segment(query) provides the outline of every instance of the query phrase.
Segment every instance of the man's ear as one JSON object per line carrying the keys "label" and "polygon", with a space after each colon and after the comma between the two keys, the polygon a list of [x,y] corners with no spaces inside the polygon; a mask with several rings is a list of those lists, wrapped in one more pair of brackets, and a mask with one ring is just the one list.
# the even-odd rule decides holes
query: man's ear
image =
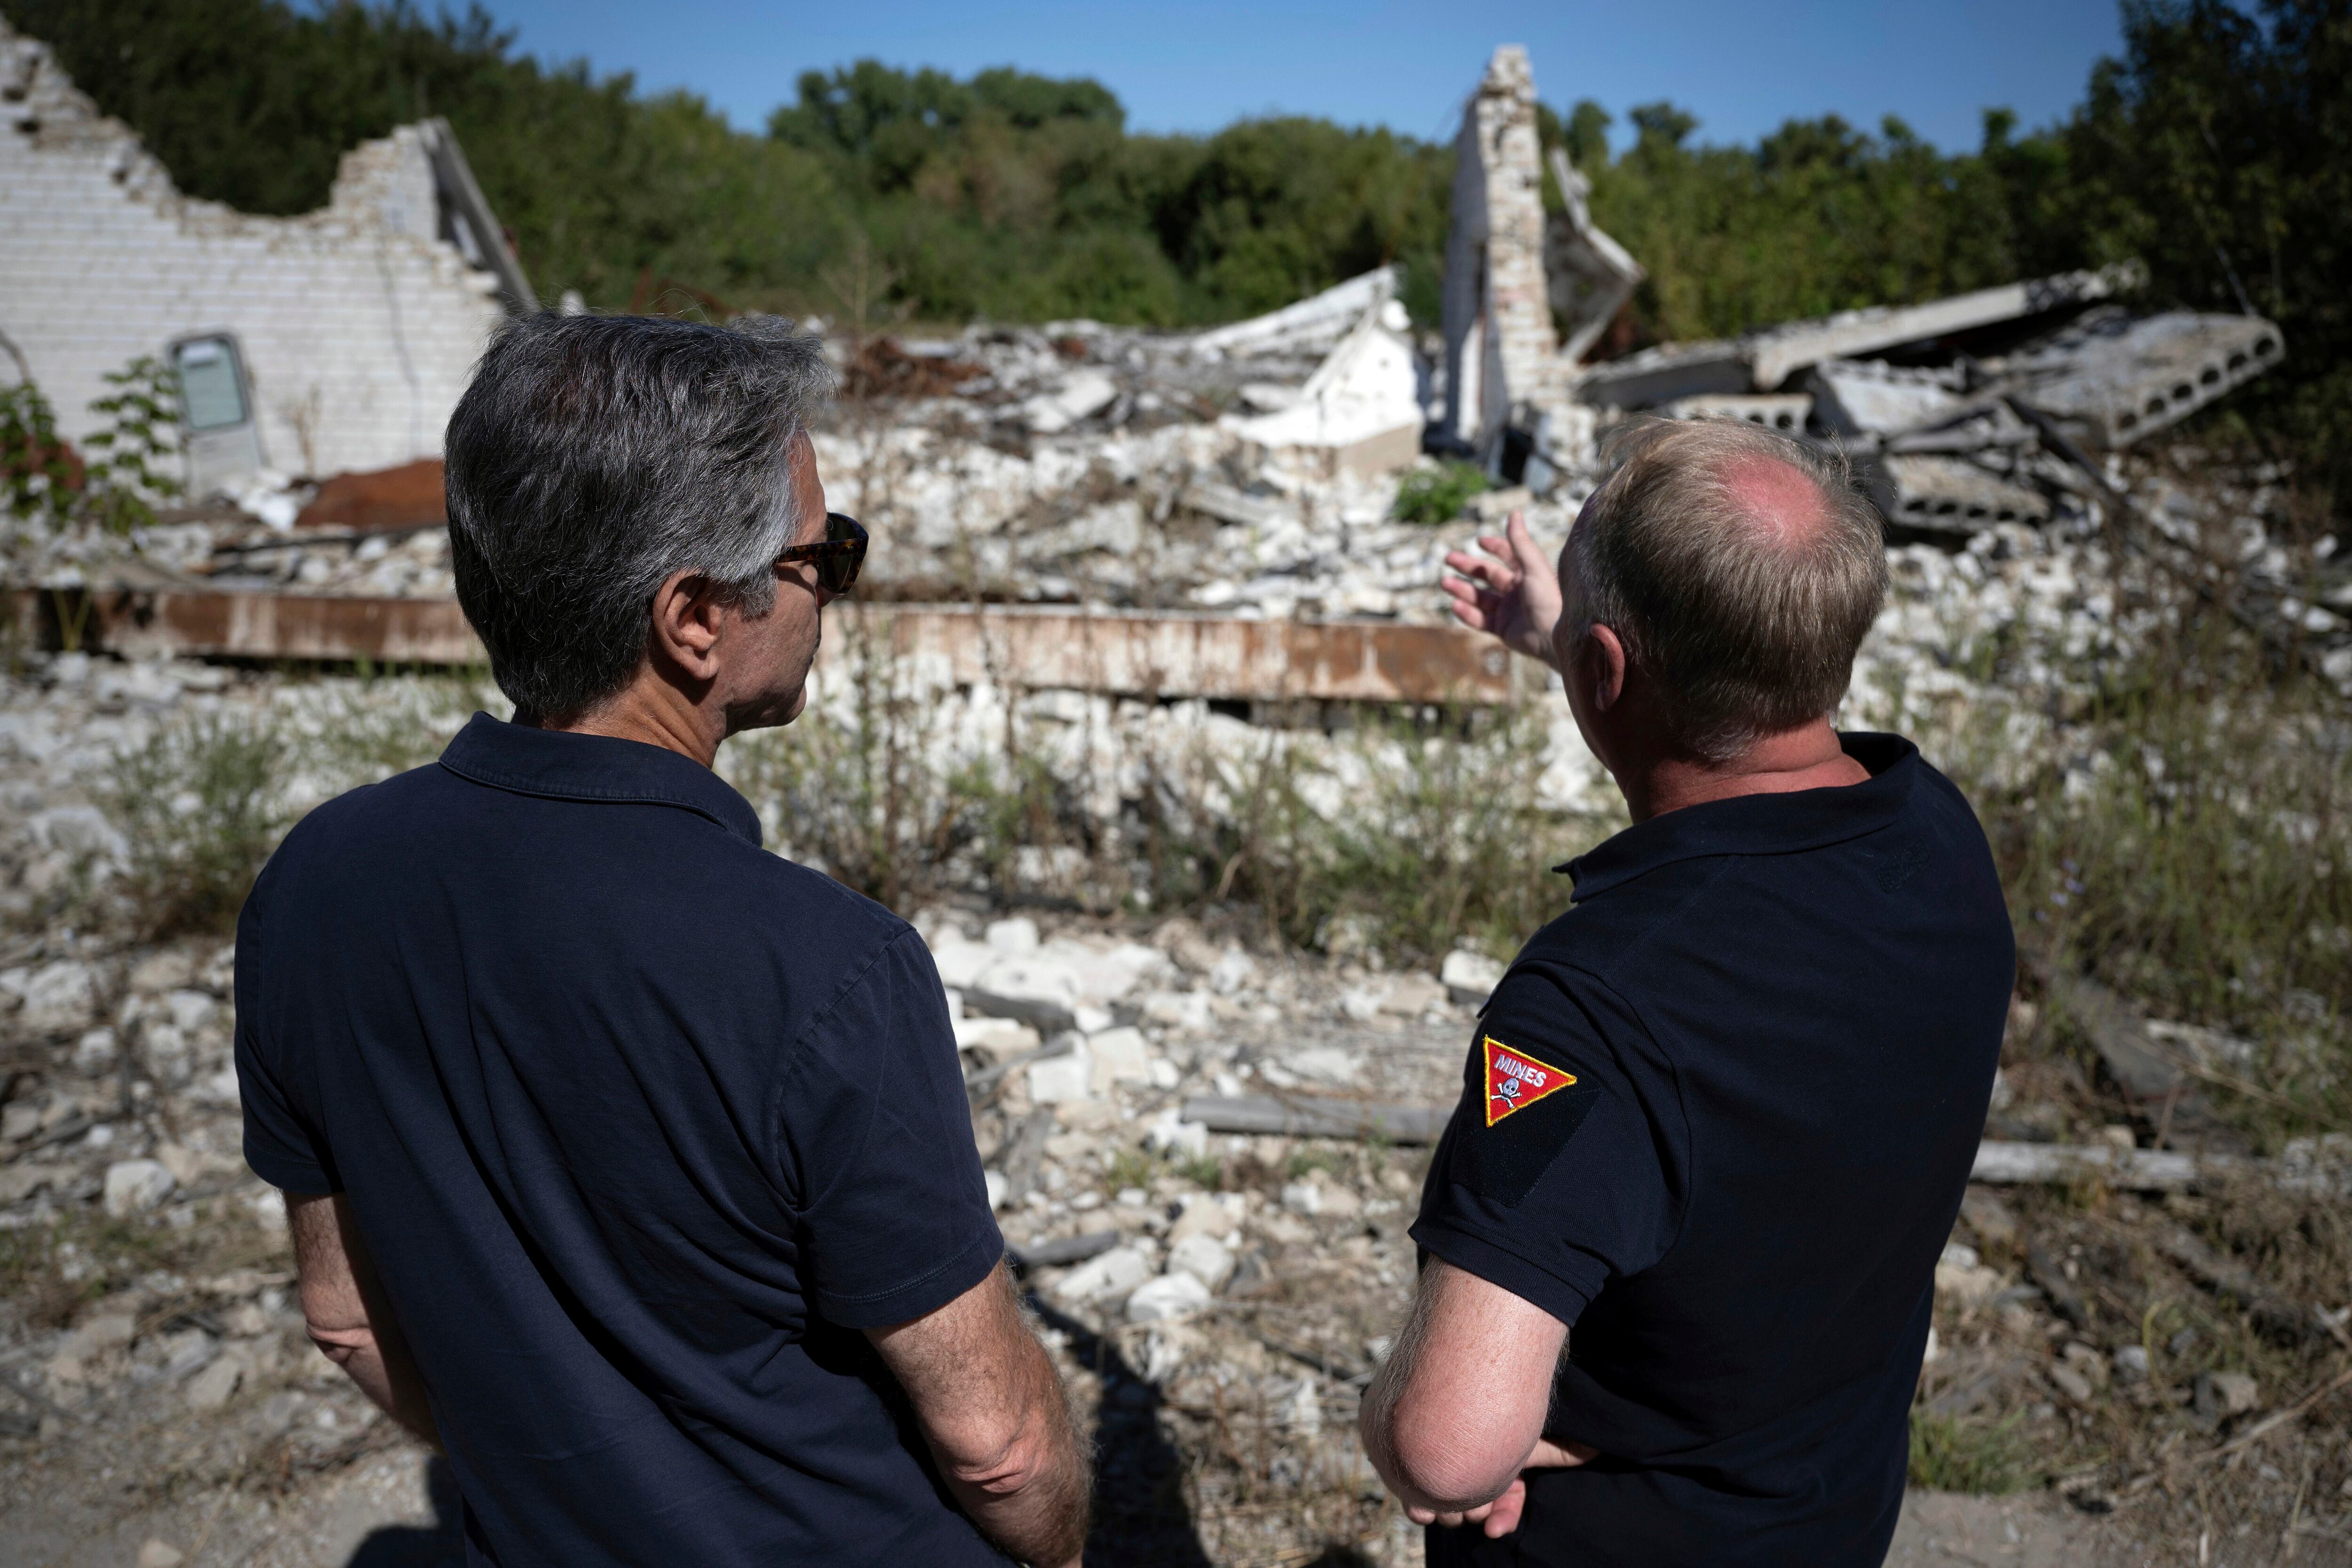
{"label": "man's ear", "polygon": [[1605,712],[1616,704],[1623,691],[1627,670],[1627,658],[1621,639],[1609,626],[1595,624],[1587,633],[1580,659],[1594,712]]}
{"label": "man's ear", "polygon": [[667,666],[687,680],[701,682],[715,679],[720,666],[717,650],[730,601],[713,580],[700,574],[680,571],[667,578],[653,595],[649,648],[657,667]]}

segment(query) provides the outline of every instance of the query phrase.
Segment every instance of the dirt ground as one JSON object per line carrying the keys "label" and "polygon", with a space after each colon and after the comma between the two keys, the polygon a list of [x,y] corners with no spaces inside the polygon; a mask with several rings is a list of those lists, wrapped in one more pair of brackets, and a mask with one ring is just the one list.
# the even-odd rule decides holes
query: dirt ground
{"label": "dirt ground", "polygon": [[[21,1568],[150,1568],[163,1557],[148,1543],[161,1542],[192,1568],[418,1568],[463,1562],[446,1467],[406,1444],[373,1452],[275,1497],[227,1486],[189,1489],[160,1500],[146,1495],[126,1462],[89,1451],[26,1464],[10,1456],[0,1486],[0,1563]],[[1998,1499],[1916,1491],[1908,1498],[1886,1568],[1946,1568],[1951,1564],[2000,1564],[2006,1568],[2136,1568],[2137,1564],[2198,1562],[2193,1542],[2168,1553],[2139,1550],[2097,1521],[2047,1495]],[[1419,1563],[1417,1544],[1405,1536],[1397,1562]],[[2307,1550],[2294,1561],[2318,1563],[2337,1560]],[[2276,1559],[2273,1552],[2250,1553],[2240,1561],[2263,1563]],[[1349,1559],[1328,1552],[1321,1560],[1336,1565]]]}
{"label": "dirt ground", "polygon": [[[151,1568],[165,1559],[156,1542],[193,1568],[413,1568],[462,1562],[454,1491],[446,1465],[407,1442],[366,1443],[355,1458],[279,1489],[226,1482],[179,1486],[158,1497],[146,1483],[166,1454],[198,1438],[195,1430],[182,1426],[121,1435],[39,1454],[20,1443],[0,1458],[0,1562],[11,1568]],[[2142,1563],[2196,1561],[2193,1542],[2170,1556],[2138,1552],[2099,1523],[2049,1496],[1995,1499],[1917,1491],[1907,1500],[1887,1568],[1937,1568],[1949,1563],[1997,1563],[2022,1568],[2120,1568]],[[1398,1562],[1419,1563],[1418,1546],[1401,1534]],[[1331,1552],[1321,1560],[1337,1565],[1350,1557]],[[321,1410],[349,1402],[322,1399]],[[2298,1561],[2328,1561],[2306,1552]]]}
{"label": "dirt ground", "polygon": [[[1184,1143],[1174,1111],[1191,1093],[1250,1091],[1429,1103],[1451,1099],[1471,1007],[1434,977],[1240,949],[1181,922],[1111,931],[1080,922],[1024,938],[1026,965],[1134,963],[1147,970],[1124,1058],[1099,1034],[1096,1086],[1010,1074],[975,1099],[975,1135],[1007,1190],[1000,1219],[1013,1248],[1044,1260],[1027,1276],[1043,1323],[1094,1429],[1098,1521],[1089,1560],[1120,1568],[1398,1568],[1421,1563],[1420,1542],[1367,1467],[1354,1436],[1356,1402],[1403,1312],[1414,1265],[1408,1225],[1428,1152],[1384,1143],[1222,1134]],[[238,1158],[233,1079],[226,1083],[228,952],[215,942],[106,951],[58,943],[24,955],[0,1135],[0,1568],[384,1565],[456,1561],[447,1472],[396,1435],[303,1340],[279,1210]],[[2095,1568],[2352,1564],[2352,1388],[2345,1330],[2347,1205],[2269,1184],[2159,1196],[2077,1187],[1972,1189],[1937,1279],[1937,1346],[1920,1383],[1910,1499],[1889,1562]],[[2095,1083],[2018,1058],[2009,1117],[2084,1142],[2116,1114]],[[25,1029],[34,1006],[84,1005],[64,983],[83,974],[113,1026]],[[965,1019],[977,1058],[1018,1045],[1003,1019]],[[944,959],[973,945],[940,926],[929,934]]]}

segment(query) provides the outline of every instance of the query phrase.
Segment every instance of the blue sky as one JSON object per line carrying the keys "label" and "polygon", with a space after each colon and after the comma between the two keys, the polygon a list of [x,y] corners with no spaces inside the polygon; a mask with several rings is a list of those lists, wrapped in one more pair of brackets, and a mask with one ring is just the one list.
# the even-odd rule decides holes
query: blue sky
{"label": "blue sky", "polygon": [[1700,116],[1702,141],[1748,142],[1788,119],[1835,112],[1868,128],[1891,111],[1948,150],[1974,147],[1983,107],[2011,106],[2030,128],[2061,116],[2079,100],[2093,60],[2119,47],[2116,0],[1945,0],[1942,4],[1681,0],[1670,5],[1493,3],[1398,5],[1373,0],[1176,0],[1147,6],[1057,2],[990,7],[937,0],[869,0],[817,6],[712,0],[488,0],[523,49],[551,59],[586,57],[600,74],[632,69],[646,89],[683,87],[700,93],[748,130],[793,93],[798,73],[871,56],[899,66],[938,66],[960,75],[1001,63],[1052,75],[1093,75],[1122,98],[1136,130],[1209,132],[1244,116],[1298,112],[1428,137],[1450,133],[1462,99],[1496,43],[1527,44],[1543,98],[1560,106],[1591,96],[1620,116],[1633,105],[1668,98]]}

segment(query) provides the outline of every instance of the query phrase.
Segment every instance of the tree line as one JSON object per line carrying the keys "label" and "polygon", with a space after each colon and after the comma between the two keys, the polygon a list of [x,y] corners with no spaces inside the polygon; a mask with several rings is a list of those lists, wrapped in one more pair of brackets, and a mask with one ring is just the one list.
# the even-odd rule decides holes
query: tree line
{"label": "tree line", "polygon": [[[734,306],[856,318],[865,326],[1077,317],[1173,327],[1255,314],[1384,262],[1402,263],[1414,315],[1435,318],[1453,160],[1451,146],[1298,116],[1244,121],[1208,136],[1136,134],[1100,83],[997,68],[965,79],[869,61],[804,74],[761,132],[740,132],[696,94],[639,92],[632,77],[533,59],[478,5],[461,16],[343,0],[299,10],[276,0],[5,0],[12,25],[50,44],[83,89],[139,132],[188,193],[268,214],[320,205],[343,150],[425,114],[448,117],[542,296],[574,288],[599,309],[646,303],[640,280],[665,279]],[[1667,102],[1636,108],[1613,155],[1609,115],[1590,100],[1540,112],[1543,134],[1593,180],[1592,211],[1651,273],[1605,347],[1710,336],[1855,306],[1910,300],[2136,255],[2149,265],[2148,303],[2268,314],[2284,326],[2291,358],[2210,421],[2234,437],[2302,458],[2306,476],[2352,494],[2352,352],[2345,297],[2352,253],[2352,0],[2124,0],[2122,54],[2093,68],[2081,105],[2056,124],[2027,131],[2007,110],[1987,110],[1978,149],[1947,154],[1890,114],[1871,132],[1833,116],[1789,122],[1750,146],[1708,144],[1691,113]]]}

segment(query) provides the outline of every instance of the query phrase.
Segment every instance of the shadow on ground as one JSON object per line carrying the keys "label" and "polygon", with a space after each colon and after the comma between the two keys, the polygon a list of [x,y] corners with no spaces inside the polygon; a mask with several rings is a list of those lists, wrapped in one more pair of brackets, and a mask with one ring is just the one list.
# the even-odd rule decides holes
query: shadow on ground
{"label": "shadow on ground", "polygon": [[348,1561],[346,1568],[442,1568],[465,1562],[462,1517],[458,1489],[448,1460],[436,1455],[427,1464],[425,1482],[436,1521],[430,1526],[384,1526],[371,1532],[361,1542]]}
{"label": "shadow on ground", "polygon": [[1137,1374],[1108,1339],[1046,1303],[1033,1292],[1027,1299],[1045,1324],[1066,1336],[1072,1355],[1100,1378],[1101,1409],[1097,1424],[1093,1525],[1087,1550],[1087,1563],[1138,1568],[1210,1568],[1184,1500],[1181,1460],[1159,1427],[1159,1390]]}
{"label": "shadow on ground", "polygon": [[[1099,1375],[1102,1395],[1095,1467],[1095,1518],[1087,1554],[1089,1563],[1129,1568],[1210,1568],[1184,1500],[1181,1460],[1159,1428],[1159,1391],[1135,1373],[1108,1339],[1033,1296],[1029,1299],[1044,1322],[1067,1336],[1072,1355]],[[436,1456],[427,1465],[426,1485],[436,1519],[431,1526],[383,1526],[366,1536],[348,1560],[345,1568],[442,1568],[464,1563],[462,1514],[457,1489],[448,1461]],[[1363,1559],[1340,1552],[1319,1558],[1307,1568],[1352,1568]]]}

